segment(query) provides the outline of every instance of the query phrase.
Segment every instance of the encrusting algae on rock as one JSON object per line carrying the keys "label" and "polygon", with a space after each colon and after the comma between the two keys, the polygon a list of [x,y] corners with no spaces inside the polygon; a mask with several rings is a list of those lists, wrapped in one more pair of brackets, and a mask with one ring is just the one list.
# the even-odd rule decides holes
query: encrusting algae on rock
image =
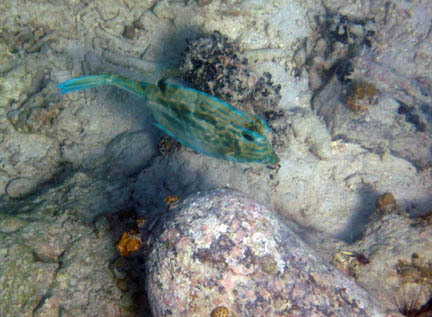
{"label": "encrusting algae on rock", "polygon": [[133,229],[129,232],[124,232],[121,237],[119,241],[116,245],[116,249],[117,249],[121,256],[126,257],[124,256],[129,256],[137,251],[138,251],[142,244],[142,240],[139,237],[137,232]]}
{"label": "encrusting algae on rock", "polygon": [[369,259],[362,254],[355,252],[342,250],[334,253],[332,257],[332,261],[336,267],[347,275],[353,277],[357,279],[359,274],[360,266],[363,265],[369,264]]}
{"label": "encrusting algae on rock", "polygon": [[220,307],[217,307],[212,311],[210,316],[213,317],[227,317],[229,316],[229,312],[228,308],[227,308],[223,306],[218,306]]}
{"label": "encrusting algae on rock", "polygon": [[366,109],[368,105],[372,102],[376,95],[376,89],[374,85],[370,83],[363,81],[353,82],[350,86],[350,92],[347,98],[346,104],[348,108],[354,112],[360,112]]}
{"label": "encrusting algae on rock", "polygon": [[176,195],[171,195],[173,196],[167,196],[164,200],[166,206],[168,210],[171,209],[175,208],[178,204],[179,200],[180,202],[180,197]]}

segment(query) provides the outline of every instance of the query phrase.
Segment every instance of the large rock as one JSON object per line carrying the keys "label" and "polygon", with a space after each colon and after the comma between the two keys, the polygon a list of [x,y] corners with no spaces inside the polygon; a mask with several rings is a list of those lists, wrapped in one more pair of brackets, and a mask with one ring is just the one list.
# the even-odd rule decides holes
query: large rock
{"label": "large rock", "polygon": [[153,232],[152,248],[149,255],[147,274],[147,289],[154,316],[165,316],[169,314],[176,316],[208,316],[216,307],[224,306],[235,316],[311,316],[315,314],[321,315],[354,316],[381,316],[384,312],[367,292],[339,271],[325,264],[308,245],[307,245],[268,209],[241,193],[230,189],[218,189],[208,192],[194,195],[184,201],[177,209],[173,209]]}

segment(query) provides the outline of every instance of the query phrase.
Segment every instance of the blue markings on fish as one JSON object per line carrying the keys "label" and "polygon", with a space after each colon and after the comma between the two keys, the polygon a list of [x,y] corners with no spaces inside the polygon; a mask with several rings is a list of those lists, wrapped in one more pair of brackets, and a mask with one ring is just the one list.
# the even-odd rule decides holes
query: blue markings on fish
{"label": "blue markings on fish", "polygon": [[117,75],[107,74],[87,76],[68,80],[57,85],[62,94],[84,89],[110,85],[115,86],[133,93],[146,99],[156,122],[156,126],[181,143],[197,152],[216,158],[237,162],[253,162],[273,164],[277,163],[279,159],[266,136],[270,130],[266,123],[257,116],[243,112],[228,103],[208,94],[198,90],[168,83],[163,79],[156,84],[152,84],[133,80]]}

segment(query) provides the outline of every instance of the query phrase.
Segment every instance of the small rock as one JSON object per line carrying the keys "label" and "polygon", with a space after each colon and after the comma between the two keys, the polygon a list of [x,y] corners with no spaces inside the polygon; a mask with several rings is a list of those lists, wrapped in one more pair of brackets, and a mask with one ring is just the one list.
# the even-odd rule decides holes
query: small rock
{"label": "small rock", "polygon": [[116,175],[130,176],[140,171],[148,162],[151,157],[156,154],[154,143],[148,134],[142,131],[131,132],[127,131],[117,136],[107,145],[105,153],[109,161],[107,168],[111,174]]}
{"label": "small rock", "polygon": [[329,159],[331,156],[331,145],[330,147],[331,137],[326,127],[315,115],[310,114],[306,114],[293,121],[293,129],[297,138],[303,142],[307,142],[310,148],[310,151],[314,154],[319,158],[323,160]]}
{"label": "small rock", "polygon": [[399,208],[395,199],[392,193],[384,193],[384,194],[378,197],[375,204],[377,209],[378,210],[397,209]]}
{"label": "small rock", "polygon": [[3,215],[0,219],[0,233],[10,233],[15,232],[19,230],[27,225],[26,221],[18,217],[12,216],[7,216]]}
{"label": "small rock", "polygon": [[18,199],[19,199],[27,195],[32,193],[36,188],[37,184],[35,180],[25,177],[20,177],[12,179],[7,185],[6,188],[6,194],[7,194],[9,198]]}

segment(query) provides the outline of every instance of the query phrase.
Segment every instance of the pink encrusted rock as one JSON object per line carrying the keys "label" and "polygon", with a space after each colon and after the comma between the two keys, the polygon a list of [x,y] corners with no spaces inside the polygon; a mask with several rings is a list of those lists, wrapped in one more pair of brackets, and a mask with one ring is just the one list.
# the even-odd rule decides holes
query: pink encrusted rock
{"label": "pink encrusted rock", "polygon": [[152,311],[154,316],[209,316],[213,309],[219,306],[228,307],[231,316],[385,316],[384,311],[369,294],[352,280],[321,260],[311,248],[294,233],[271,211],[245,195],[231,189],[224,188],[194,195],[184,201],[175,209],[171,210],[159,227],[154,230],[146,275],[147,290]]}

